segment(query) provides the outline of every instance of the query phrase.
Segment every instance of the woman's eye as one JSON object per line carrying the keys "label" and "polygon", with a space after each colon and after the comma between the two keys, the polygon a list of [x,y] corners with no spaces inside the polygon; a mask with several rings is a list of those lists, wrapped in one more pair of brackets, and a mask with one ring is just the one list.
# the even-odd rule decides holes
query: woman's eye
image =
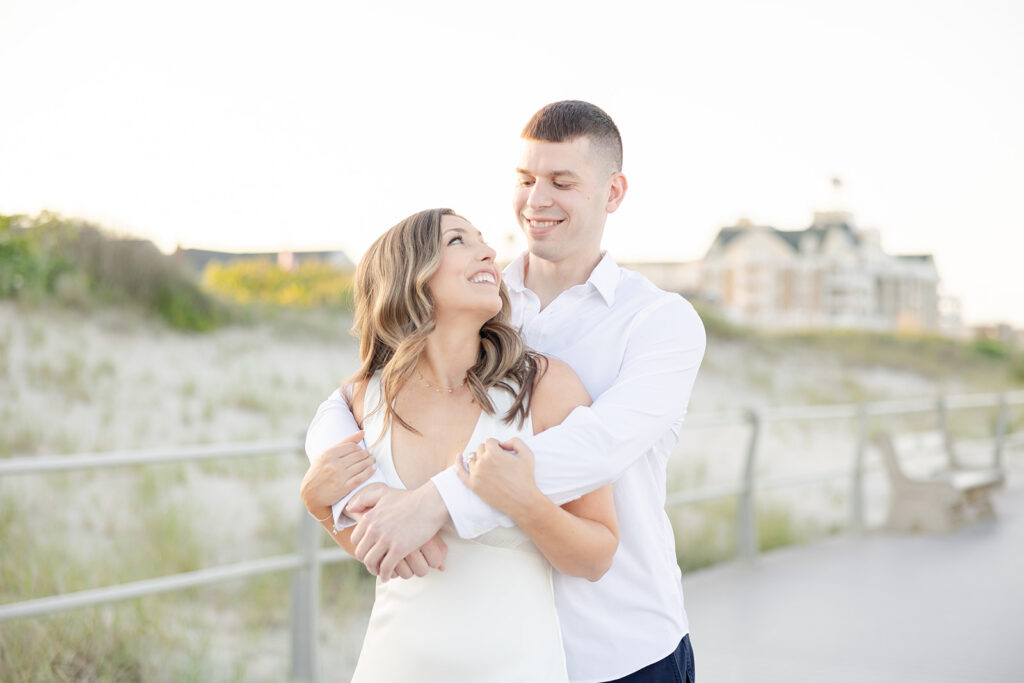
{"label": "woman's eye", "polygon": [[453,236],[446,245],[450,246],[456,243],[463,243],[463,238],[460,236]]}

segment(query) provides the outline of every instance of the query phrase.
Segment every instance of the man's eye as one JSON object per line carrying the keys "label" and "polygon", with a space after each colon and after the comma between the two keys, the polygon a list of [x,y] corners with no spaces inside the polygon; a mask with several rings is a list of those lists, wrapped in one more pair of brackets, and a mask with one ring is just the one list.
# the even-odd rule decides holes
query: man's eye
{"label": "man's eye", "polygon": [[553,186],[558,189],[566,189],[570,187],[570,186],[571,185],[562,183],[556,182],[552,182]]}
{"label": "man's eye", "polygon": [[533,183],[533,179],[528,179],[522,178],[518,180],[518,185],[521,187],[530,187]]}

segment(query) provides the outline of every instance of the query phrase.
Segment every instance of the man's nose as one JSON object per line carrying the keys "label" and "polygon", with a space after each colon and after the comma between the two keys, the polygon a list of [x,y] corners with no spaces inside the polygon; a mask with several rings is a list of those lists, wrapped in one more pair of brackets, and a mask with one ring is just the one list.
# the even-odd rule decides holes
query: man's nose
{"label": "man's nose", "polygon": [[543,208],[551,205],[551,194],[545,183],[537,182],[530,188],[527,204],[532,208]]}

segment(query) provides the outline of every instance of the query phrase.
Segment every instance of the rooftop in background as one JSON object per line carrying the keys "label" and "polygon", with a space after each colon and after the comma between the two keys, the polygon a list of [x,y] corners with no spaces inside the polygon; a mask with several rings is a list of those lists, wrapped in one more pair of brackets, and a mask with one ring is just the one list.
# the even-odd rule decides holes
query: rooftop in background
{"label": "rooftop in background", "polygon": [[325,262],[340,270],[351,271],[355,269],[355,265],[343,251],[263,252],[237,253],[198,249],[184,249],[179,244],[172,256],[185,264],[197,273],[201,273],[210,262],[227,263],[242,260],[262,260],[276,262],[281,268],[288,270],[305,261],[316,260]]}

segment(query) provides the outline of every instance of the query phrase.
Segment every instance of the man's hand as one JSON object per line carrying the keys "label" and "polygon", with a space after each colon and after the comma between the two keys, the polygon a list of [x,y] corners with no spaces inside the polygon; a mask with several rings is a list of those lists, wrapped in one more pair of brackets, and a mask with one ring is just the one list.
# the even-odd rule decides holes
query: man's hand
{"label": "man's hand", "polygon": [[501,444],[492,438],[479,445],[473,455],[466,458],[467,467],[455,466],[461,480],[485,502],[505,513],[514,520],[521,519],[523,514],[528,514],[544,496],[537,487],[534,475],[534,460],[532,452],[518,437]]}
{"label": "man's hand", "polygon": [[330,507],[370,477],[375,467],[375,461],[372,455],[359,445],[364,433],[360,431],[347,437],[334,446],[328,449],[311,464],[301,484],[300,494],[309,512],[320,520],[330,511]]}
{"label": "man's hand", "polygon": [[[386,580],[394,576],[401,562],[415,551],[424,547],[439,531],[449,516],[435,485],[429,481],[419,488],[409,491],[386,488],[360,491],[346,504],[345,513],[362,514],[352,535],[352,542],[355,546],[355,557],[365,565],[369,572]],[[435,551],[428,549],[428,554],[423,554],[428,566],[434,566],[430,561],[438,562]],[[438,565],[443,564],[443,556]]]}

